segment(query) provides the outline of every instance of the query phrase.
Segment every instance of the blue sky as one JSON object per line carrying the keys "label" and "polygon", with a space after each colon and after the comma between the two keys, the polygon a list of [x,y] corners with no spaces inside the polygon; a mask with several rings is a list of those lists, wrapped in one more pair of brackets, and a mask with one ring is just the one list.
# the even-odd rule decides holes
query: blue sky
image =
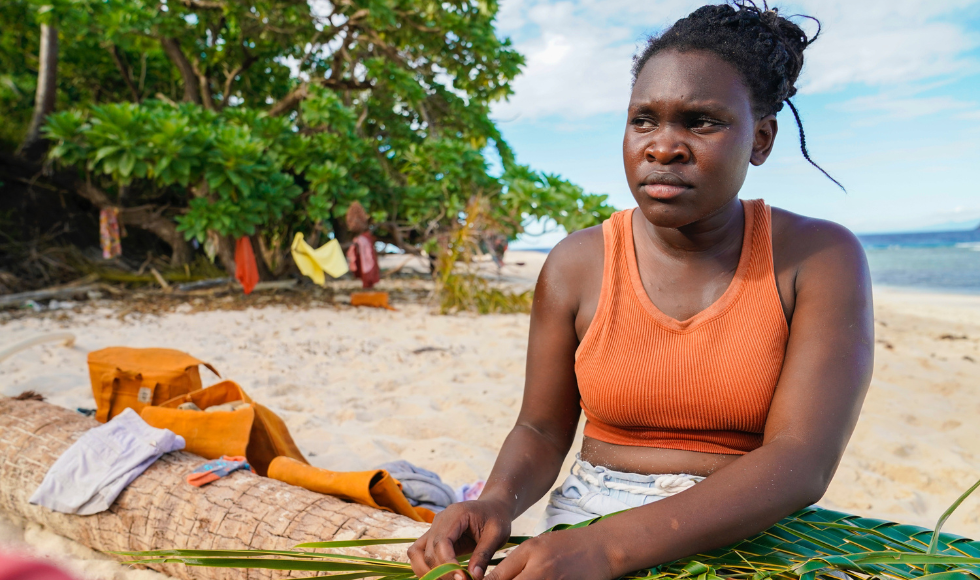
{"label": "blue sky", "polygon": [[[741,194],[796,212],[837,221],[858,232],[908,231],[948,224],[980,221],[980,0],[799,0],[777,4],[784,14],[806,13],[821,18],[824,30],[819,41],[809,48],[795,103],[802,113],[810,155],[849,189],[846,195],[801,158],[795,124],[788,108],[779,114],[780,129],[774,154],[763,167],[752,168]],[[608,194],[617,208],[634,206],[623,175],[621,148],[632,56],[648,34],[655,33],[703,3],[684,0],[503,0],[498,18],[498,33],[510,37],[527,62],[524,72],[514,83],[515,95],[494,107],[493,116],[521,163],[569,178],[591,192]],[[530,246],[552,245],[553,238],[526,240]]]}

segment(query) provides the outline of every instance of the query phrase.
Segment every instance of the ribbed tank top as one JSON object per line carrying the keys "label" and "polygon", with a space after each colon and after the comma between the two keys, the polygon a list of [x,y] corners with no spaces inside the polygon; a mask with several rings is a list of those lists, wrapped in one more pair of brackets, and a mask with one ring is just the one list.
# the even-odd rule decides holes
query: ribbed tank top
{"label": "ribbed tank top", "polygon": [[603,278],[597,311],[576,353],[575,366],[582,407],[587,418],[585,436],[613,444],[741,455],[761,446],[767,416],[783,363],[789,331],[776,286],[772,250],[770,208],[761,200],[742,201],[745,219],[743,244],[736,272],[729,287],[714,304],[683,322],[665,315],[652,303],[641,282],[636,260],[632,223],[632,210],[619,211],[603,223],[604,255]]}

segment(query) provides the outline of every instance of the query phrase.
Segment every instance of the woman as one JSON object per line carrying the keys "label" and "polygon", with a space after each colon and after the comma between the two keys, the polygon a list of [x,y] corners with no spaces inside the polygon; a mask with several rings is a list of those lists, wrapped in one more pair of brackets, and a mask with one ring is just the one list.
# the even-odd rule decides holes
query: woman
{"label": "woman", "polygon": [[581,408],[588,420],[580,456],[566,482],[551,494],[546,525],[569,523],[634,508],[587,527],[543,534],[519,546],[487,576],[488,580],[573,578],[603,580],[732,543],[763,530],[784,517],[822,498],[856,422],[870,380],[873,358],[873,323],[870,279],[861,245],[844,227],[737,198],[749,165],[762,165],[771,153],[777,132],[776,114],[794,93],[808,40],[802,29],[770,9],[741,4],[702,7],[653,40],[636,59],[623,150],[627,178],[638,208],[617,213],[601,226],[573,233],[552,251],[538,281],[532,312],[524,400],[517,424],[506,439],[480,500],[450,506],[408,552],[417,575],[472,550],[469,571],[480,580],[494,552],[510,534],[510,522],[548,492],[572,443]]}

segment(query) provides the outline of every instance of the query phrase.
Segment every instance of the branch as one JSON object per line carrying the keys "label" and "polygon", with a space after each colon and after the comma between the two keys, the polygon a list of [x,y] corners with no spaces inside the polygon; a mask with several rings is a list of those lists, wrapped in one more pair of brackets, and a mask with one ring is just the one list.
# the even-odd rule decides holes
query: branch
{"label": "branch", "polygon": [[207,0],[182,0],[182,3],[187,7],[192,9],[219,10],[223,10],[225,6],[224,2]]}
{"label": "branch", "polygon": [[269,116],[278,116],[291,110],[309,95],[309,83],[302,83],[270,108],[268,112]]}
{"label": "branch", "polygon": [[222,108],[226,107],[230,98],[231,92],[231,87],[234,82],[236,77],[249,68],[257,59],[247,50],[243,42],[243,49],[245,56],[243,62],[233,69],[230,73],[226,73],[226,79],[224,84],[220,106]]}
{"label": "branch", "polygon": [[199,81],[193,67],[182,51],[176,38],[166,37],[160,39],[161,45],[168,57],[177,67],[182,77],[184,85],[184,94],[183,101],[199,104],[202,104],[200,93],[198,92]]}
{"label": "branch", "polygon": [[196,57],[192,62],[192,68],[199,86],[201,95],[201,104],[206,108],[210,110],[215,110],[215,107],[210,88],[210,77],[199,66],[199,62]]}
{"label": "branch", "polygon": [[109,51],[112,56],[117,68],[131,93],[133,101],[138,104],[140,100],[139,92],[136,87],[131,76],[131,74],[117,45],[113,43],[109,47]]}

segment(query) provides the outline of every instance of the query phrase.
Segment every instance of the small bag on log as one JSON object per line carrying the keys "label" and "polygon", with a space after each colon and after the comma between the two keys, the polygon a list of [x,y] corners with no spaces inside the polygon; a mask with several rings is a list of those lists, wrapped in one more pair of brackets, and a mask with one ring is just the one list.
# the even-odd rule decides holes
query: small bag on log
{"label": "small bag on log", "polygon": [[[308,463],[294,442],[284,422],[272,411],[249,398],[237,383],[227,380],[200,390],[193,391],[164,402],[157,406],[145,406],[141,413],[142,419],[153,427],[169,429],[184,438],[187,444],[185,450],[208,459],[215,459],[224,455],[243,455],[259,475],[266,476],[269,465],[275,457],[284,456],[304,463]],[[227,411],[206,411],[210,407],[231,403],[242,400],[246,405]],[[186,410],[177,408],[186,403],[192,403],[201,410]]]}
{"label": "small bag on log", "polygon": [[209,364],[180,351],[160,348],[145,348],[111,347],[88,354],[88,364],[93,393],[97,406],[96,419],[103,423],[130,407],[139,414],[145,406],[158,404],[183,394],[201,389],[202,385],[198,366],[202,364],[220,377],[219,373]]}

